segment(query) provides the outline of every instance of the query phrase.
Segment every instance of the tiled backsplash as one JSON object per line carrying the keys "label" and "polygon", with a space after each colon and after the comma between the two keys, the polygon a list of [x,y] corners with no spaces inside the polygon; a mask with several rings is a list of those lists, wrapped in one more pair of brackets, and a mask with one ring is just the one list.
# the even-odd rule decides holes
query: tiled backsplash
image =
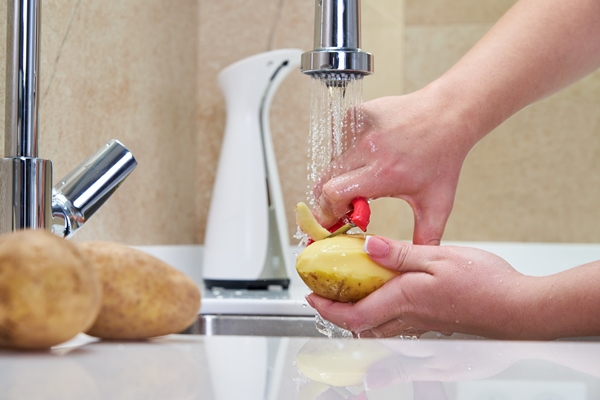
{"label": "tiled backsplash", "polygon": [[[259,52],[280,48],[312,48],[314,4],[309,0],[177,0],[127,0],[112,2],[93,0],[43,0],[41,59],[40,156],[53,160],[57,180],[112,137],[120,139],[138,158],[138,168],[74,240],[105,239],[136,245],[202,243],[213,181],[225,122],[225,104],[216,83],[217,72],[234,61]],[[600,112],[600,74],[595,74],[565,91],[524,110],[476,146],[466,162],[445,240],[600,241],[600,208]],[[365,80],[365,99],[396,94],[419,88],[451,66],[513,2],[509,0],[363,0],[363,48],[375,54],[375,75]],[[293,72],[282,84],[273,102],[271,124],[290,225],[290,234],[294,233],[292,206],[305,198],[310,86],[307,77]],[[403,239],[411,238],[412,215],[402,200],[375,201],[372,231]],[[0,52],[5,52],[6,4],[0,5]],[[0,114],[4,117],[3,95]]]}

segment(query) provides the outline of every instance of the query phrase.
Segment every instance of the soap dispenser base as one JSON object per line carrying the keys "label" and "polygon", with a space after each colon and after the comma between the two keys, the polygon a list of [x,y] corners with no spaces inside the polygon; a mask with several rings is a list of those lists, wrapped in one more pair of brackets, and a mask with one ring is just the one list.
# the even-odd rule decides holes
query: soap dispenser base
{"label": "soap dispenser base", "polygon": [[286,278],[284,279],[272,279],[250,280],[228,280],[208,279],[204,279],[204,282],[207,289],[211,290],[217,288],[241,290],[267,290],[271,287],[280,287],[284,289],[288,289],[291,280]]}

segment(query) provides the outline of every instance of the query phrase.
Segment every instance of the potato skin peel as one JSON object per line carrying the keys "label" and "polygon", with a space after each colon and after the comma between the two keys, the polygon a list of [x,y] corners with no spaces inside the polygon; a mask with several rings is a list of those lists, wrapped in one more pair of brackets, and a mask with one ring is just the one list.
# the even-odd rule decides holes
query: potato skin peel
{"label": "potato skin peel", "polygon": [[316,241],[321,240],[329,236],[330,232],[318,223],[308,206],[304,202],[299,202],[295,208],[296,222],[301,231],[305,233],[310,238]]}
{"label": "potato skin peel", "polygon": [[79,246],[97,271],[104,293],[101,310],[93,326],[85,332],[90,335],[106,339],[142,339],[180,332],[192,325],[198,315],[201,300],[199,288],[189,277],[169,265],[146,253],[123,245],[107,242],[86,242]]}
{"label": "potato skin peel", "polygon": [[383,267],[374,262],[362,249],[364,244],[364,238],[359,236],[345,235],[340,235],[333,237],[319,240],[306,247],[299,255],[296,262],[296,269],[300,277],[311,290],[318,295],[335,301],[351,303],[357,302],[379,288],[385,283],[399,274],[399,273]]}
{"label": "potato skin peel", "polygon": [[100,310],[102,291],[95,271],[75,244],[42,230],[27,230],[0,235],[0,346],[21,349],[43,349],[65,342],[91,326]]}

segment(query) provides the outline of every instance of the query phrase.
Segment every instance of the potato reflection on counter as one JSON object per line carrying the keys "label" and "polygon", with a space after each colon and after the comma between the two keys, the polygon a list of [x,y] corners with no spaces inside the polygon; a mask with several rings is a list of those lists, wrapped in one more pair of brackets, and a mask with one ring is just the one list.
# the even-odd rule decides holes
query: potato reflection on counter
{"label": "potato reflection on counter", "polygon": [[79,365],[94,379],[99,399],[121,400],[140,399],[171,399],[184,400],[201,399],[210,383],[205,363],[206,356],[202,350],[194,349],[190,351],[189,344],[196,342],[193,337],[188,344],[184,340],[165,338],[159,338],[146,341],[128,342],[124,345],[119,342],[101,341],[84,346],[81,350],[82,356],[75,358]]}
{"label": "potato reflection on counter", "polygon": [[24,356],[22,352],[6,349],[0,350],[0,400],[60,399],[65,400],[91,400],[170,399],[185,400],[200,399],[210,385],[206,363],[206,356],[202,347],[194,345],[202,339],[195,338],[176,338],[166,337],[146,341],[128,342],[97,341],[76,346],[59,347],[43,352],[31,352]]}
{"label": "potato reflection on counter", "polygon": [[297,400],[314,400],[327,390],[343,388],[347,390],[352,390],[357,387],[362,388],[364,376],[372,365],[390,355],[390,350],[379,342],[374,340],[320,339],[309,339],[298,352],[295,359],[298,371],[309,380],[299,388]]}
{"label": "potato reflection on counter", "polygon": [[386,282],[400,274],[383,267],[372,261],[363,250],[364,240],[363,236],[341,235],[314,242],[300,253],[296,262],[296,269],[301,278],[314,293],[329,299],[342,302],[357,302],[382,286]]}
{"label": "potato reflection on counter", "polygon": [[86,368],[80,364],[76,358],[57,355],[47,352],[33,352],[24,357],[22,353],[9,350],[0,350],[0,398],[4,400],[45,399],[79,400],[83,399],[90,400],[100,400],[106,398],[101,396],[96,381]]}
{"label": "potato reflection on counter", "polygon": [[103,294],[102,306],[95,323],[85,332],[89,335],[106,339],[142,339],[180,332],[189,327],[196,319],[199,311],[201,298],[198,286],[186,275],[158,259],[146,253],[120,244],[107,242],[87,242],[79,246],[96,270],[102,286]]}
{"label": "potato reflection on counter", "polygon": [[45,231],[37,230],[29,230],[0,235],[0,346],[21,349],[37,349],[48,348],[68,340],[91,326],[99,312],[101,303],[101,289],[95,271],[75,244]]}

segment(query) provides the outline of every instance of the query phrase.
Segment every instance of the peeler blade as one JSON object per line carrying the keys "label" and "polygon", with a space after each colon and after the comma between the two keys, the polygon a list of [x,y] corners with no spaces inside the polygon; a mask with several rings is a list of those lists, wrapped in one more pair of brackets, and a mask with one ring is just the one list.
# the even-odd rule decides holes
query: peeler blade
{"label": "peeler blade", "polygon": [[349,230],[355,227],[356,227],[356,225],[352,223],[346,223],[339,228],[332,232],[328,237],[329,238],[337,236],[345,233]]}

